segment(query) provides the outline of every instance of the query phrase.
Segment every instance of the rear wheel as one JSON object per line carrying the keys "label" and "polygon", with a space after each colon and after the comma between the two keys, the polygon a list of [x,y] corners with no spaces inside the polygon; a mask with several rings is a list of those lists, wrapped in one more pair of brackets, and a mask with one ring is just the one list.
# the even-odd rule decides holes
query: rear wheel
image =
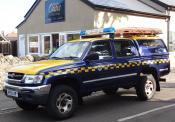
{"label": "rear wheel", "polygon": [[49,99],[47,108],[49,115],[50,115],[56,119],[65,119],[71,117],[76,109],[78,102],[78,96],[76,92],[73,88],[69,87],[70,86],[60,85],[62,86],[57,86],[54,88],[52,90],[50,94],[50,98]]}
{"label": "rear wheel", "polygon": [[155,94],[156,90],[156,83],[155,79],[152,74],[148,74],[150,75],[143,76],[139,82],[137,82],[136,88],[136,92],[139,99],[144,101],[147,100],[151,99]]}
{"label": "rear wheel", "polygon": [[21,108],[24,110],[30,111],[33,110],[37,109],[38,105],[36,104],[32,104],[24,101],[16,100],[16,104]]}
{"label": "rear wheel", "polygon": [[118,90],[118,88],[110,88],[112,89],[109,88],[107,89],[103,89],[103,92],[107,95],[115,95]]}

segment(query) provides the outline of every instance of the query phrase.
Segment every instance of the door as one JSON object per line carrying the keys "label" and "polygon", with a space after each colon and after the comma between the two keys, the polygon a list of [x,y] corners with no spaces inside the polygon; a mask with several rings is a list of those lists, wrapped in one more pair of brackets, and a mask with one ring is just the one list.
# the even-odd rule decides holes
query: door
{"label": "door", "polygon": [[51,35],[42,35],[42,53],[43,55],[47,55],[51,53],[52,51],[52,40]]}
{"label": "door", "polygon": [[136,47],[135,43],[131,40],[115,40],[114,43],[115,57],[116,55],[115,63],[117,68],[116,69],[116,73],[115,73],[117,77],[117,82],[115,82],[119,85],[126,85],[126,86],[133,82],[137,80],[138,73],[140,72],[141,61],[140,60],[138,49]]}
{"label": "door", "polygon": [[111,70],[110,71],[109,67],[113,62],[113,58],[111,44],[109,40],[105,41],[101,41],[103,40],[92,43],[92,45],[90,49],[89,54],[91,54],[95,53],[99,55],[99,60],[88,61],[88,63],[86,63],[86,67],[85,68],[90,70],[90,72],[89,73],[84,75],[83,78],[83,83],[86,87],[86,89],[91,90],[92,90],[104,87],[109,83],[108,81],[112,75]]}
{"label": "door", "polygon": [[26,52],[25,38],[25,35],[19,35],[19,47],[18,52],[19,50],[18,54],[20,57],[24,57]]}

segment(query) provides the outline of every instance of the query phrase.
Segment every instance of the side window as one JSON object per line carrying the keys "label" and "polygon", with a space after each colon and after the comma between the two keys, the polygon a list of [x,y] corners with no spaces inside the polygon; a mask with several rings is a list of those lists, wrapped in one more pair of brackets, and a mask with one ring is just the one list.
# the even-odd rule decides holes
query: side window
{"label": "side window", "polygon": [[157,54],[164,54],[168,52],[163,42],[161,41],[163,40],[139,40],[137,41],[139,45],[139,50],[141,55],[143,56],[147,56]]}
{"label": "side window", "polygon": [[138,56],[139,55],[137,49],[134,45],[132,41],[130,40],[117,40],[114,42],[115,52],[117,57],[129,57]]}
{"label": "side window", "polygon": [[112,53],[110,43],[109,41],[97,41],[99,42],[94,42],[92,45],[90,52],[90,54],[93,53],[97,53],[99,55],[99,59],[101,60],[106,59],[111,59],[112,57]]}

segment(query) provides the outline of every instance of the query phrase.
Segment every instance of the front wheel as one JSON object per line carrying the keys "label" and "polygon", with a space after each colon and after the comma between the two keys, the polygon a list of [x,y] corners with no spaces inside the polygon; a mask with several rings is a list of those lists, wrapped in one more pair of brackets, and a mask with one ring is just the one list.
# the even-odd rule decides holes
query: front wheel
{"label": "front wheel", "polygon": [[50,94],[50,96],[47,107],[48,113],[48,114],[56,119],[65,119],[71,117],[76,109],[78,102],[78,96],[75,90],[72,88],[68,86],[64,85],[59,85],[61,86],[55,86],[57,87],[53,88]]}
{"label": "front wheel", "polygon": [[16,104],[21,108],[24,110],[29,111],[37,109],[38,105],[36,104],[32,104],[24,101],[16,100]]}
{"label": "front wheel", "polygon": [[156,81],[152,74],[149,74],[140,78],[142,79],[138,82],[137,83],[136,88],[136,92],[139,99],[145,101],[150,99],[155,95],[156,89]]}

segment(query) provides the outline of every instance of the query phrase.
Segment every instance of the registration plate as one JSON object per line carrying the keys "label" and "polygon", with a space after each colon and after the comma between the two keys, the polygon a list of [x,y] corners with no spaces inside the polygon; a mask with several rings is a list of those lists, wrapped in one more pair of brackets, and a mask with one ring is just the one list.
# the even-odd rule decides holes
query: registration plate
{"label": "registration plate", "polygon": [[14,97],[18,98],[16,97],[18,97],[18,92],[13,90],[7,89],[7,96]]}

